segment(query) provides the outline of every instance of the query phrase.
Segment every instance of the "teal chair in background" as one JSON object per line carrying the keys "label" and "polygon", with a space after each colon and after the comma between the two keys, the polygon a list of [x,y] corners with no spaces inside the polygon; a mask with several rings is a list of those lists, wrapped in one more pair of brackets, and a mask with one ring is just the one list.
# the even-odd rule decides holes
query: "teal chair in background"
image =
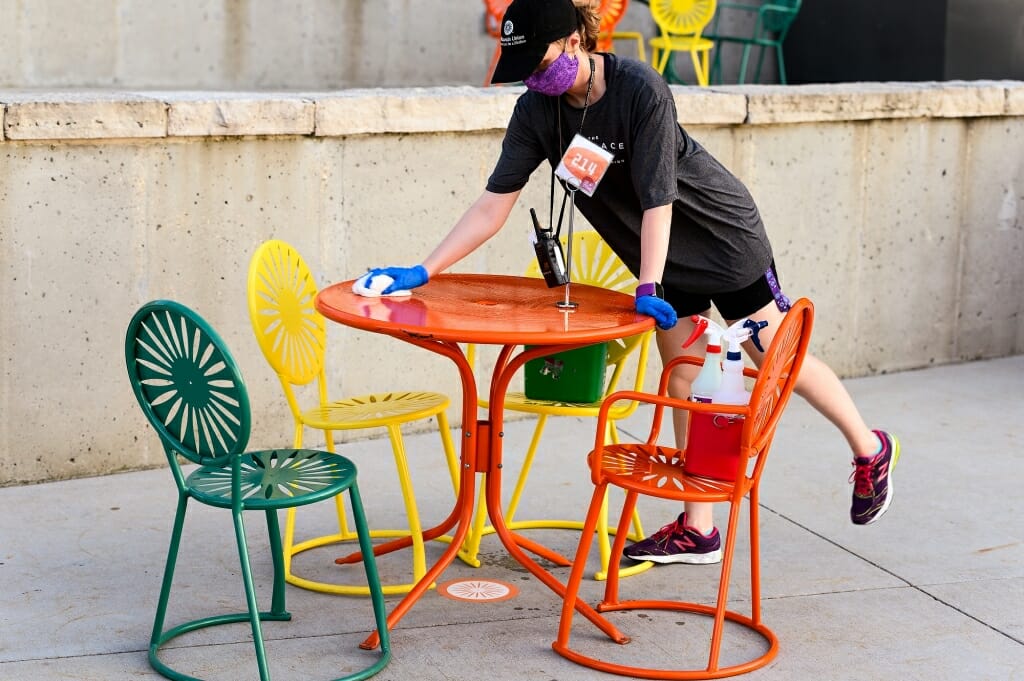
{"label": "teal chair in background", "polygon": [[[384,600],[366,520],[356,482],[356,466],[345,457],[324,451],[292,448],[246,451],[251,421],[248,395],[236,364],[216,332],[193,311],[174,301],[153,301],[141,307],[132,318],[125,339],[126,364],[133,391],[147,419],[158,434],[178,491],[177,509],[149,649],[149,664],[163,676],[177,681],[196,680],[193,676],[172,669],[159,658],[160,648],[177,637],[205,627],[249,622],[261,681],[270,681],[260,622],[291,620],[285,605],[285,585],[282,543],[277,512],[348,494],[352,509],[371,597],[376,629],[380,636],[381,650],[366,667],[335,681],[355,681],[371,677],[387,665],[391,657]],[[231,511],[247,607],[245,612],[212,615],[163,629],[189,500]],[[243,519],[243,511],[264,511],[273,563],[273,588],[269,612],[258,609]],[[179,463],[179,456],[199,467],[186,476]],[[204,590],[197,598],[210,604],[219,601]]]}
{"label": "teal chair in background", "polygon": [[[800,9],[801,0],[769,0],[759,5],[755,5],[720,2],[716,14],[703,36],[717,43],[711,69],[711,83],[722,84],[721,63],[722,47],[724,43],[735,43],[743,46],[739,70],[736,83],[741,84],[745,82],[750,54],[753,47],[759,47],[759,54],[753,82],[759,82],[765,54],[768,49],[775,49],[778,68],[779,82],[785,86],[787,82],[782,45],[790,28]],[[728,32],[726,27],[720,25],[724,15],[733,14],[729,19],[743,26],[750,26],[749,31],[734,30]]]}

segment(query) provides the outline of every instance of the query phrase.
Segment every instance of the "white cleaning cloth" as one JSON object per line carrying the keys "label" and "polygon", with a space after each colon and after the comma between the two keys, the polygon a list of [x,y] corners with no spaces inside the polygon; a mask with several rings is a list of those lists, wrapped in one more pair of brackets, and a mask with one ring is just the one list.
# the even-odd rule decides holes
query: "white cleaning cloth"
{"label": "white cleaning cloth", "polygon": [[387,275],[379,274],[370,279],[371,273],[367,273],[355,281],[352,286],[352,291],[357,294],[366,297],[380,297],[385,294],[388,297],[400,297],[413,295],[411,290],[397,290],[387,294],[380,293],[393,283],[393,278]]}

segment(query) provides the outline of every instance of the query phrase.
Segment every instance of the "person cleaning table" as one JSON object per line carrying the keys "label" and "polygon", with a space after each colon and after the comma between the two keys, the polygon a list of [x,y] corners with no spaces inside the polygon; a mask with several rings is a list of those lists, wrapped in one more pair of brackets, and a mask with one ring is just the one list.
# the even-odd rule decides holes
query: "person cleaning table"
{"label": "person cleaning table", "polygon": [[[513,0],[502,18],[501,54],[492,79],[494,83],[523,82],[528,90],[518,98],[505,134],[499,158],[483,192],[419,266],[375,268],[370,274],[386,274],[395,280],[384,292],[416,289],[475,250],[502,228],[530,175],[545,159],[554,170],[562,163],[565,150],[581,137],[612,155],[608,169],[592,194],[558,181],[587,220],[638,278],[635,309],[656,319],[658,348],[664,363],[682,353],[682,345],[694,329],[690,315],[709,315],[713,305],[729,325],[745,317],[769,322],[759,336],[767,348],[790,303],[781,286],[772,248],[754,199],[743,184],[679,125],[673,94],[663,78],[646,63],[596,51],[599,19],[590,0]],[[887,431],[870,429],[837,375],[822,361],[808,354],[795,390],[836,426],[845,439],[853,458],[851,521],[859,526],[875,522],[887,511],[893,498],[892,473],[900,454],[899,440]],[[666,563],[711,563],[721,561],[721,544],[710,504],[687,504],[683,512],[653,535],[626,548],[628,558]],[[671,378],[670,395],[687,398],[698,368],[680,367]],[[684,446],[686,413],[675,413],[674,424],[677,446]],[[764,355],[748,340],[743,348],[758,366]],[[556,180],[553,174],[549,224],[553,224]],[[691,347],[698,354],[705,350],[705,339]]]}

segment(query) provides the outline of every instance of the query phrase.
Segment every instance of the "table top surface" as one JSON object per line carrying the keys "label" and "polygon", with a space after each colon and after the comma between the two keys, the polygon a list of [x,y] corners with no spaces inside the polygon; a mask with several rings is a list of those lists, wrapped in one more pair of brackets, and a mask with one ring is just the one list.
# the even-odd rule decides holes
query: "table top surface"
{"label": "table top surface", "polygon": [[630,336],[654,328],[652,317],[636,313],[633,296],[598,287],[579,284],[570,284],[570,300],[579,304],[574,311],[562,311],[555,304],[565,299],[565,286],[548,288],[543,279],[491,274],[440,274],[407,297],[368,298],[353,293],[351,280],[325,287],[317,296],[316,309],[327,318],[351,327],[394,336],[489,344],[521,344],[540,345],[597,342]]}

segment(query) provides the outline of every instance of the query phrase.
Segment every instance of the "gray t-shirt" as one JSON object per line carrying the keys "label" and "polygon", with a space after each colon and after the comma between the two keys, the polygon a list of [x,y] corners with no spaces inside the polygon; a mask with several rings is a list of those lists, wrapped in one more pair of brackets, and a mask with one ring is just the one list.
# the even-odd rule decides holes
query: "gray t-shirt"
{"label": "gray t-shirt", "polygon": [[[772,260],[771,247],[755,203],[745,186],[681,128],[670,89],[663,78],[646,63],[600,53],[595,59],[604,58],[607,89],[601,99],[589,106],[581,135],[614,154],[614,160],[592,198],[576,191],[576,206],[635,275],[639,272],[641,219],[644,209],[673,204],[673,214],[669,251],[662,283],[692,293],[714,294],[735,291],[750,285],[766,272]],[[518,100],[503,141],[501,154],[486,188],[496,194],[520,190],[545,158],[554,169],[580,125],[584,110],[571,107],[562,99],[527,91]],[[556,188],[555,221],[561,200],[561,190]]]}

